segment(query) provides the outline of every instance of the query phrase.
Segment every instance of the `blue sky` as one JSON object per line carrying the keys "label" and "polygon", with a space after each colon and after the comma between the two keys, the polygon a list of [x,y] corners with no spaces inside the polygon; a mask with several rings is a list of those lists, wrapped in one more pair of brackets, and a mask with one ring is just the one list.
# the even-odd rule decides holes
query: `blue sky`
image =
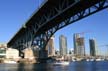
{"label": "blue sky", "polygon": [[[20,28],[23,25],[21,24],[25,24],[25,23],[39,6],[41,2],[40,0],[0,0],[0,43],[5,43],[9,41]],[[106,9],[104,10],[99,12],[83,19],[72,24],[60,30],[55,33],[55,48],[59,49],[59,36],[62,34],[67,37],[68,45],[68,49],[74,48],[73,47],[73,34],[76,33],[83,32],[87,32],[89,33],[85,33],[84,38],[85,36],[85,42],[86,50],[87,54],[89,51],[89,47],[88,43],[89,38],[95,38],[96,40],[97,46],[101,45],[108,44],[108,31],[107,33],[108,27],[108,9]],[[99,48],[103,50],[103,48],[105,52],[106,47],[105,47],[101,48]]]}
{"label": "blue sky", "polygon": [[26,19],[30,19],[29,18],[33,12],[34,12],[37,7],[37,5],[36,0],[0,0],[0,42],[8,42],[11,38],[19,29],[22,25],[23,24],[28,20]]}

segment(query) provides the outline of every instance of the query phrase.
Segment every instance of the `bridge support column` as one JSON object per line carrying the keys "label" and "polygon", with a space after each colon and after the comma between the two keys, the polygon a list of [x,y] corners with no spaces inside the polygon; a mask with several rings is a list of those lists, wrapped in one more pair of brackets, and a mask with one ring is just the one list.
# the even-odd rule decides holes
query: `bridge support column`
{"label": "bridge support column", "polygon": [[24,52],[23,54],[22,50],[19,49],[19,57],[24,58]]}
{"label": "bridge support column", "polygon": [[41,63],[46,63],[46,62],[48,58],[48,51],[47,50],[43,50],[43,49],[39,51],[39,57],[38,61]]}
{"label": "bridge support column", "polygon": [[23,58],[24,58],[24,53],[20,51],[19,54],[20,57]]}

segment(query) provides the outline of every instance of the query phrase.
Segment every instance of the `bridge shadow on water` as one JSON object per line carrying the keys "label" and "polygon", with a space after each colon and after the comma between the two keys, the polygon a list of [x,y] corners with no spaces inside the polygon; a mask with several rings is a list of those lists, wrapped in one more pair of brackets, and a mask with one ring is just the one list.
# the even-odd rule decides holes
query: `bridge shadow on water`
{"label": "bridge shadow on water", "polygon": [[49,64],[43,63],[39,64],[19,64],[17,70],[18,71],[54,71],[53,68],[54,67]]}
{"label": "bridge shadow on water", "polygon": [[56,66],[51,63],[49,64],[45,63],[42,63],[38,64],[19,64],[17,70],[15,71],[70,71],[68,66],[64,66],[58,65]]}

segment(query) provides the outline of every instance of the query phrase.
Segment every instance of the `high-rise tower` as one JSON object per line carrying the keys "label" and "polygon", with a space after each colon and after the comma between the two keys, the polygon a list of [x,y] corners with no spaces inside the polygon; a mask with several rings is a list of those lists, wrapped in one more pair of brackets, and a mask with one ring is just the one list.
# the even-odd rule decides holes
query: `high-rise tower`
{"label": "high-rise tower", "polygon": [[59,45],[60,43],[60,55],[63,56],[67,54],[67,40],[65,36],[61,35],[59,38],[59,43],[60,41]]}
{"label": "high-rise tower", "polygon": [[90,49],[90,55],[92,56],[96,56],[96,44],[94,39],[89,39]]}
{"label": "high-rise tower", "polygon": [[81,37],[80,34],[74,34],[74,39],[73,37],[74,41],[74,54],[78,56],[84,56],[85,54],[85,50],[84,37]]}
{"label": "high-rise tower", "polygon": [[55,56],[55,52],[54,43],[54,36],[52,36],[49,41],[46,47],[48,51],[48,56]]}
{"label": "high-rise tower", "polygon": [[77,44],[76,41],[78,37],[79,39],[79,34],[74,34],[73,38],[74,46],[74,53],[75,55],[79,53],[78,52]]}

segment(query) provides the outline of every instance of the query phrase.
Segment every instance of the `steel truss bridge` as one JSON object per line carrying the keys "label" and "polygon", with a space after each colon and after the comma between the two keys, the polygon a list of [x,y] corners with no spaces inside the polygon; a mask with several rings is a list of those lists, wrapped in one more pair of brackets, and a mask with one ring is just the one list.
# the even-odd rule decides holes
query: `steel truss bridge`
{"label": "steel truss bridge", "polygon": [[40,58],[45,58],[46,56],[46,48],[45,48],[47,44],[47,43],[52,35],[57,31],[62,28],[79,20],[91,15],[108,7],[108,0],[45,0],[41,6],[31,17],[25,24],[14,36],[8,43],[8,47],[11,47],[16,49],[23,50],[24,48],[31,47],[31,48],[35,46],[34,45],[38,46],[41,50],[40,54]]}

